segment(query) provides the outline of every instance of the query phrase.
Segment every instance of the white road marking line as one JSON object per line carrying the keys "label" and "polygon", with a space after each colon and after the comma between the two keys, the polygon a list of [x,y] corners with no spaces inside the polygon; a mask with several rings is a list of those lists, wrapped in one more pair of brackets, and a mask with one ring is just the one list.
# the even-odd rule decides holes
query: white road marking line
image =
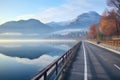
{"label": "white road marking line", "polygon": [[120,67],[115,64],[114,65],[119,71],[120,69]]}
{"label": "white road marking line", "polygon": [[84,45],[84,41],[83,43],[83,47],[84,57],[84,80],[87,80],[87,64],[86,53]]}

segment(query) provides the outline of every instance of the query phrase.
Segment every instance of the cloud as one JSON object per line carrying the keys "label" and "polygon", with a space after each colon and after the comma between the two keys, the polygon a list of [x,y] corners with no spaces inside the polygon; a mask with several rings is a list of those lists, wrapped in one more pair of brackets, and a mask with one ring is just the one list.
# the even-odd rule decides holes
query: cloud
{"label": "cloud", "polygon": [[5,33],[0,33],[0,36],[24,36],[22,35],[27,36],[37,36],[41,34],[36,33],[26,34],[20,33],[14,32],[16,33],[12,32],[7,32]]}
{"label": "cloud", "polygon": [[[0,62],[3,62],[3,59],[5,63],[6,60],[7,62],[7,60],[10,61],[14,62],[15,64],[16,62],[19,63],[31,65],[35,65],[38,66],[43,67],[47,66],[49,64],[59,57],[60,56],[51,56],[46,54],[39,57],[40,58],[32,59],[24,58],[14,57],[10,57],[5,55],[1,53],[0,52],[0,57],[1,61]],[[4,64],[4,63],[3,63],[3,64]]]}
{"label": "cloud", "polygon": [[84,12],[87,12],[88,10],[92,10],[94,7],[93,3],[89,2],[91,1],[85,0],[67,0],[66,3],[63,4],[57,7],[48,8],[42,11],[42,14],[40,11],[39,16],[39,20],[44,21],[42,22],[56,21],[70,20],[74,18]]}
{"label": "cloud", "polygon": [[16,33],[9,32],[5,33],[1,33],[0,35],[3,36],[20,36],[24,34],[20,33]]}
{"label": "cloud", "polygon": [[57,19],[61,16],[60,15],[64,14],[62,13],[64,12],[57,8],[48,8],[38,14],[36,17],[40,18],[38,19],[44,22],[56,19]]}
{"label": "cloud", "polygon": [[11,21],[11,19],[9,19],[6,17],[1,17],[0,15],[0,25],[8,21]]}
{"label": "cloud", "polygon": [[38,19],[43,22],[58,21],[66,20],[71,19],[75,17],[81,13],[84,9],[86,7],[90,7],[91,6],[89,2],[89,5],[86,0],[66,0],[65,3],[60,5],[61,6],[47,8],[43,9],[42,9],[36,13],[32,14],[27,14],[18,16],[14,19],[18,20],[23,19],[28,19],[33,18]]}
{"label": "cloud", "polygon": [[45,54],[47,55],[43,55],[36,59],[31,60],[26,58],[20,58],[16,57],[15,60],[18,62],[26,64],[32,64],[40,66],[44,67],[42,66],[47,66],[47,65],[51,63],[49,62],[51,62],[58,58],[58,56],[52,56]]}
{"label": "cloud", "polygon": [[[70,20],[84,12],[90,11],[92,10],[96,10],[96,6],[97,8],[102,6],[98,6],[97,2],[96,1],[86,0],[66,0],[64,3],[58,6],[46,8],[44,9],[42,9],[36,13],[32,14],[24,15],[16,17],[16,19],[26,19],[33,18],[38,19],[43,22],[48,23],[46,22],[57,21],[63,21]],[[102,1],[100,2],[99,0],[100,5],[101,4],[103,3],[100,3],[104,1]]]}

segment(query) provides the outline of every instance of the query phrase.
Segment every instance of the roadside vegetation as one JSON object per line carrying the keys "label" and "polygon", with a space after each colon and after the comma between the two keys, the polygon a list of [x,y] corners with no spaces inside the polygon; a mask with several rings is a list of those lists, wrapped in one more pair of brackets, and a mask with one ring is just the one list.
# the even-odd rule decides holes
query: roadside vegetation
{"label": "roadside vegetation", "polygon": [[89,29],[87,38],[89,39],[93,39],[99,41],[106,41],[115,40],[120,41],[120,0],[107,0],[107,5],[110,7],[106,10],[105,10],[101,16],[100,22],[97,24],[95,24],[91,25],[90,29]]}

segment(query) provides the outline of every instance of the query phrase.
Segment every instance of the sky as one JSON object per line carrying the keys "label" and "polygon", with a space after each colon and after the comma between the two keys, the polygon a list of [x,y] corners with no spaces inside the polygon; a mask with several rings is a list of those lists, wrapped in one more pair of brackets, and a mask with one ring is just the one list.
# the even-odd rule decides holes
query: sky
{"label": "sky", "polygon": [[32,18],[37,19],[44,23],[46,23],[54,21],[56,22],[63,21],[71,20],[81,14],[87,12],[91,11],[95,11],[99,13],[99,14],[103,14],[101,13],[107,8],[106,1],[107,0],[0,0],[0,24],[2,24],[8,21],[14,21],[31,19]]}

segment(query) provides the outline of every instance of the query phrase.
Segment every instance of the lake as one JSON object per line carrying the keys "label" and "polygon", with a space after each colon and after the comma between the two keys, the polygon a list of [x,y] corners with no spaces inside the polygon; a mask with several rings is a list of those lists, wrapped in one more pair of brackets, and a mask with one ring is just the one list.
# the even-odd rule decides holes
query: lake
{"label": "lake", "polygon": [[63,54],[77,43],[76,41],[64,42],[65,41],[61,42],[38,42],[40,41],[36,42],[32,41],[33,42],[17,42],[11,41],[13,42],[0,42],[0,80],[30,80],[32,78],[39,72],[53,61],[58,58]]}

